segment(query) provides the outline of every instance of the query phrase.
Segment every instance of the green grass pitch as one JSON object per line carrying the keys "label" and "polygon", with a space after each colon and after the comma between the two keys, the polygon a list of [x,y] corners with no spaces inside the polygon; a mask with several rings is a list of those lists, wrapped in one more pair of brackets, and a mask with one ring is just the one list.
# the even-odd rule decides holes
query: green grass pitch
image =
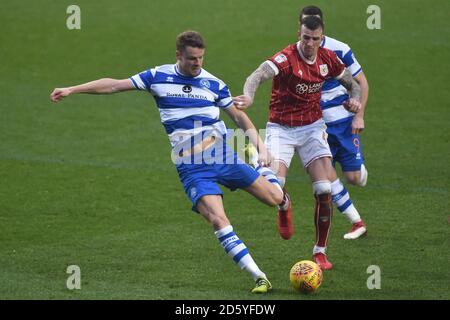
{"label": "green grass pitch", "polygon": [[[66,26],[68,1],[21,1],[2,1],[0,15],[0,177],[0,299],[290,299],[305,300],[340,299],[449,299],[450,262],[449,203],[450,163],[448,89],[450,48],[449,1],[427,1],[266,1],[216,0],[152,1],[80,0],[76,3],[81,9],[81,30],[68,30]],[[256,297],[249,292],[254,283],[224,253],[206,222],[191,211],[174,166],[170,161],[170,146],[153,99],[144,92],[130,92],[109,96],[77,95],[55,105],[48,100],[53,87],[68,86],[104,77],[126,78],[152,66],[175,62],[174,40],[177,34],[187,29],[199,30],[208,41],[204,68],[226,81],[234,95],[240,94],[246,77],[264,60],[296,39],[298,9],[312,3],[322,6],[327,34],[350,44],[369,80],[370,94],[366,115],[366,129],[362,136],[369,177],[367,188],[348,187],[354,202],[368,224],[369,236],[357,241],[344,241],[341,236],[350,228],[348,222],[335,210],[328,253],[335,270],[325,272],[323,285],[317,294],[308,296],[296,294],[289,285],[289,269],[297,260],[310,259],[314,241],[312,188],[304,171],[295,159],[287,185],[293,197],[296,233],[290,241],[280,240],[276,228],[276,211],[258,202],[243,191],[225,193],[225,209],[235,229],[274,286],[272,294]],[[247,112],[260,129],[265,126],[270,85],[265,83],[259,90],[254,106]],[[368,30],[366,7],[375,3],[381,8],[381,30]],[[66,286],[68,265],[78,265],[81,270],[81,290],[69,290]],[[367,269],[372,264],[381,268],[381,289],[368,290]]]}

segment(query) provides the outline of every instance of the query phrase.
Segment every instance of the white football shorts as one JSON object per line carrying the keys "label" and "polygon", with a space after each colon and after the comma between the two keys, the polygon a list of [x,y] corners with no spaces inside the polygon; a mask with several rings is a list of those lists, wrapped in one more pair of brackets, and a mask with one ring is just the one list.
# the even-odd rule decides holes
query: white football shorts
{"label": "white football shorts", "polygon": [[265,142],[270,152],[276,161],[281,161],[289,168],[294,152],[298,154],[304,167],[307,168],[310,163],[315,160],[324,157],[332,157],[331,151],[327,141],[326,124],[321,118],[315,122],[309,125],[293,127],[285,126],[276,123],[268,122],[266,126],[266,133]]}

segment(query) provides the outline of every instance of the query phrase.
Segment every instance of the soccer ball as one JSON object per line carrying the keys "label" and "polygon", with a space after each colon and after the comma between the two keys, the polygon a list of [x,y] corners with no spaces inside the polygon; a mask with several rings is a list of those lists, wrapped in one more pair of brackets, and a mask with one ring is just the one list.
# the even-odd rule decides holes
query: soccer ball
{"label": "soccer ball", "polygon": [[300,292],[305,293],[310,293],[314,292],[318,289],[321,284],[323,277],[321,268],[313,261],[303,260],[298,262],[293,265],[290,271],[290,281],[293,288]]}

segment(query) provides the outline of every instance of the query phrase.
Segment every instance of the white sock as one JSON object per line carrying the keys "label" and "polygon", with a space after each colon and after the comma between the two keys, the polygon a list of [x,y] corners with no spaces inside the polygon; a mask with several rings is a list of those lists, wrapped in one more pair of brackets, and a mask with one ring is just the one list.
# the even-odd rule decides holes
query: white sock
{"label": "white sock", "polygon": [[359,185],[364,187],[367,183],[368,176],[368,172],[364,164],[361,165],[360,174],[360,183]]}
{"label": "white sock", "polygon": [[233,227],[230,225],[214,232],[225,251],[239,266],[242,269],[244,269],[251,274],[252,278],[256,281],[260,277],[266,278],[266,276],[259,268],[249,253],[248,249],[245,245],[238,237],[233,230]]}
{"label": "white sock", "polygon": [[284,211],[286,211],[289,207],[289,202],[290,200],[286,193],[283,193],[283,201],[282,203],[278,205],[278,208]]}
{"label": "white sock", "polygon": [[331,183],[332,200],[340,212],[346,216],[352,224],[361,221],[361,217],[360,217],[359,213],[353,204],[348,192],[342,183],[338,179]]}
{"label": "white sock", "polygon": [[273,171],[268,167],[263,167],[257,166],[255,169],[259,174],[265,178],[271,183],[277,187],[281,192],[283,192],[282,187],[281,189],[280,183],[277,177]]}
{"label": "white sock", "polygon": [[281,188],[284,188],[286,180],[286,178],[284,177],[277,176],[279,183]]}

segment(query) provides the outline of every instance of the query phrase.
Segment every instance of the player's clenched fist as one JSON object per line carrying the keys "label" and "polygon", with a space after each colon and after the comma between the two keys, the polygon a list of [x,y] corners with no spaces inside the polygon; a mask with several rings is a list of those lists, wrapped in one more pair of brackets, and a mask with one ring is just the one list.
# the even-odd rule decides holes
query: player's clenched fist
{"label": "player's clenched fist", "polygon": [[250,106],[253,102],[252,98],[246,95],[243,95],[239,96],[233,97],[233,101],[237,108],[241,110],[244,110]]}
{"label": "player's clenched fist", "polygon": [[356,113],[361,109],[361,103],[357,100],[353,98],[351,98],[347,100],[343,103],[343,105],[347,110],[351,112]]}
{"label": "player's clenched fist", "polygon": [[70,92],[69,88],[55,88],[51,94],[50,97],[51,101],[56,102],[58,102],[63,98],[69,95],[70,93]]}

